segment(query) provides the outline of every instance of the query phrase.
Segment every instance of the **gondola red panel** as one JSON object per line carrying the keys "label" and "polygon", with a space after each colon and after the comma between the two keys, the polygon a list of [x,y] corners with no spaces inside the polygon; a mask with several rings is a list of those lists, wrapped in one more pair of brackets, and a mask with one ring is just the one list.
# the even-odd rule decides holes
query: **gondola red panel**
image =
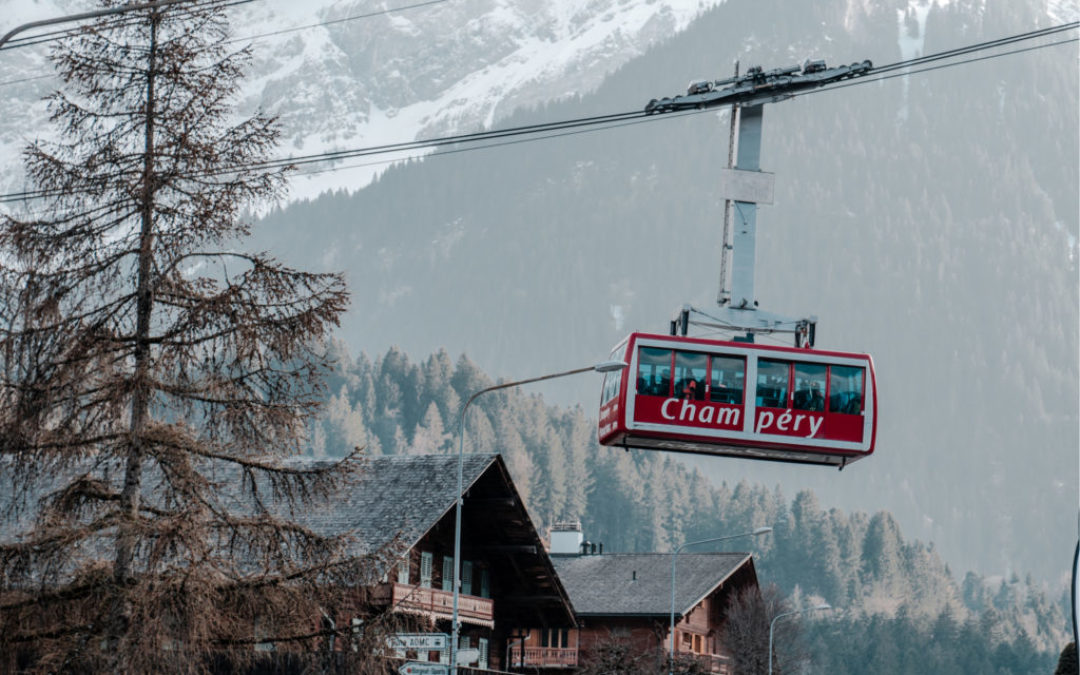
{"label": "gondola red panel", "polygon": [[599,419],[599,441],[605,445],[841,466],[870,455],[874,450],[877,411],[876,384],[872,360],[867,354],[801,349],[641,333],[633,333],[616,348],[611,356],[627,361],[629,368],[605,377]]}

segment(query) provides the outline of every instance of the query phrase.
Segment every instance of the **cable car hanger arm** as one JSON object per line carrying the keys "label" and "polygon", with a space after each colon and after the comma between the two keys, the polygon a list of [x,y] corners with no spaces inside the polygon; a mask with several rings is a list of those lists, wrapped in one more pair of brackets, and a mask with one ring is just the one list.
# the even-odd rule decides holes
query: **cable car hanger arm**
{"label": "cable car hanger arm", "polygon": [[823,60],[807,60],[801,67],[797,65],[765,71],[759,66],[749,68],[745,75],[714,81],[694,81],[688,86],[687,94],[650,100],[644,109],[647,114],[661,113],[692,109],[701,109],[723,105],[751,105],[782,100],[793,97],[796,93],[820,87],[843,80],[868,75],[873,71],[872,61],[868,60],[832,68],[828,68]]}

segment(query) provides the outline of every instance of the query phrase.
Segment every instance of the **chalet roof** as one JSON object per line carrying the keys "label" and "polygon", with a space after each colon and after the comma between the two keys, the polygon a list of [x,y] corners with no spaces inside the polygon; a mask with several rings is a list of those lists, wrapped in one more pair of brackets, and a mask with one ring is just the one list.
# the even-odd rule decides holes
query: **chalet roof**
{"label": "chalet roof", "polygon": [[[557,572],[579,616],[669,616],[671,611],[672,554],[655,553],[633,554],[616,553],[595,555],[551,555]],[[680,616],[689,611],[741,567],[753,564],[749,553],[680,553],[677,562],[675,612]]]}
{"label": "chalet roof", "polygon": [[[374,550],[389,544],[397,535],[409,549],[442,518],[454,508],[457,491],[457,472],[458,460],[456,455],[375,456],[366,460],[360,474],[353,483],[341,490],[331,503],[318,506],[315,511],[302,517],[304,522],[325,534],[335,534],[352,531],[356,534],[355,547],[362,551]],[[466,491],[499,460],[497,455],[464,455],[463,485]],[[305,460],[310,464],[317,461]]]}

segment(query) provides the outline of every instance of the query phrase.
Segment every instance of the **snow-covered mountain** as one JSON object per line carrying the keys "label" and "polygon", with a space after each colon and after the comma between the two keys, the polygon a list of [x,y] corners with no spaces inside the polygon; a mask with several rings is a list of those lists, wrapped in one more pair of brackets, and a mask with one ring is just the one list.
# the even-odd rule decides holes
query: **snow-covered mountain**
{"label": "snow-covered mountain", "polygon": [[[258,0],[232,8],[237,45],[251,44],[255,63],[244,86],[242,110],[264,109],[280,117],[284,133],[283,155],[307,154],[429,137],[488,126],[515,109],[593,90],[606,75],[659,40],[670,37],[719,0],[406,0],[374,3],[360,0]],[[28,138],[46,131],[44,105],[39,101],[55,84],[45,57],[46,45],[0,51],[0,190],[20,189],[18,153]],[[83,0],[1,0],[0,33],[25,22],[82,11],[93,5]],[[342,171],[309,173],[294,180],[292,198],[313,196],[328,189],[355,189],[366,184],[386,163],[377,163]]]}

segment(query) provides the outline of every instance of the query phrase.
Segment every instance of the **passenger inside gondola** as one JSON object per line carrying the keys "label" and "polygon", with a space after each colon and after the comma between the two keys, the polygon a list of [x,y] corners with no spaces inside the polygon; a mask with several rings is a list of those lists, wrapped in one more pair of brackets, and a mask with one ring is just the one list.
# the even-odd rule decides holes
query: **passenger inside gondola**
{"label": "passenger inside gondola", "polygon": [[739,405],[743,404],[743,394],[745,378],[745,362],[744,358],[714,355],[711,360],[711,379],[709,395],[709,400],[714,402]]}
{"label": "passenger inside gondola", "polygon": [[637,384],[637,393],[642,395],[661,396],[670,396],[672,350],[643,347],[639,350],[639,358]]}
{"label": "passenger inside gondola", "polygon": [[821,364],[795,363],[795,390],[793,398],[793,409],[815,412],[825,412],[825,406],[824,391],[826,378],[827,366]]}
{"label": "passenger inside gondola", "polygon": [[675,351],[675,395],[684,400],[705,400],[705,387],[708,359],[707,354]]}
{"label": "passenger inside gondola", "polygon": [[831,366],[830,374],[829,412],[856,415],[862,415],[862,408],[864,372],[861,367]]}
{"label": "passenger inside gondola", "polygon": [[762,407],[783,408],[788,407],[788,391],[789,363],[762,359],[758,363],[757,394],[756,406]]}

